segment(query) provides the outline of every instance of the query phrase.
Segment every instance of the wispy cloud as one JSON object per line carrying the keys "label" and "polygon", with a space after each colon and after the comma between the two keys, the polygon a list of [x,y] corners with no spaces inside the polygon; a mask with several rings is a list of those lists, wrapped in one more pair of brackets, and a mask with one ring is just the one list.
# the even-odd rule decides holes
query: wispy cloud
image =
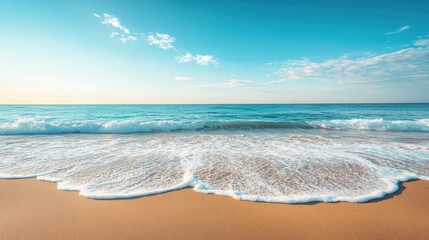
{"label": "wispy cloud", "polygon": [[196,85],[192,85],[187,87],[190,88],[209,88],[224,89],[237,88],[241,87],[245,87],[249,86],[252,82],[253,81],[242,80],[230,79],[225,82],[221,83],[206,84]]}
{"label": "wispy cloud", "polygon": [[98,18],[100,18],[103,25],[107,25],[117,29],[117,31],[113,31],[111,34],[111,38],[117,39],[118,41],[123,42],[136,41],[137,39],[135,36],[131,35],[129,29],[122,25],[121,21],[117,18],[109,14],[105,13],[101,15],[94,13],[93,15]]}
{"label": "wispy cloud", "polygon": [[119,19],[115,17],[105,13],[101,16],[96,14],[93,15],[95,16],[102,19],[101,23],[106,25],[110,25],[121,30],[122,31],[126,34],[128,34],[130,33],[128,29],[122,25]]}
{"label": "wispy cloud", "polygon": [[195,63],[199,65],[206,66],[210,64],[217,65],[219,64],[216,58],[215,58],[211,55],[197,55],[194,57]]}
{"label": "wispy cloud", "polygon": [[429,39],[418,39],[420,40],[416,40],[414,43],[415,46],[420,46],[424,47],[425,46],[429,46]]}
{"label": "wispy cloud", "polygon": [[274,75],[281,78],[272,82],[282,82],[296,80],[312,80],[328,82],[345,83],[378,83],[382,82],[397,83],[411,80],[415,81],[429,81],[429,39],[421,39],[414,42],[414,46],[389,53],[374,55],[365,55],[359,58],[351,59],[345,56],[335,59],[330,59],[320,62],[316,62],[305,58],[296,60],[287,60],[274,67]]}
{"label": "wispy cloud", "polygon": [[180,63],[187,63],[194,62],[199,65],[203,66],[207,66],[211,64],[216,66],[220,63],[219,62],[214,56],[210,55],[200,55],[198,54],[194,56],[191,53],[187,52],[185,54],[180,56],[176,57],[176,61]]}
{"label": "wispy cloud", "polygon": [[180,63],[188,63],[192,61],[193,61],[193,57],[191,53],[187,52],[185,54],[180,56],[176,57],[176,61]]}
{"label": "wispy cloud", "polygon": [[402,27],[394,31],[385,33],[385,35],[390,35],[399,33],[409,29],[410,27],[411,26],[407,25]]}
{"label": "wispy cloud", "polygon": [[[131,33],[129,29],[123,25],[119,19],[110,14],[105,13],[101,14],[93,13],[93,16],[100,19],[103,25],[107,25],[115,29],[115,30],[111,32],[110,37],[124,43],[129,42],[137,41],[139,34]],[[175,49],[174,44],[176,40],[174,37],[166,33],[150,33],[146,38],[150,46],[151,45],[156,46],[164,50]],[[190,52],[186,52],[184,55],[176,57],[176,61],[180,63],[186,63],[195,62],[195,64],[203,66],[213,65],[217,66],[219,62],[214,56],[210,55],[202,55],[198,54],[194,56]],[[143,32],[141,35],[145,35]]]}
{"label": "wispy cloud", "polygon": [[118,38],[118,40],[124,43],[130,41],[137,41],[137,38],[134,36],[122,36]]}
{"label": "wispy cloud", "polygon": [[176,41],[174,40],[176,39],[168,34],[154,33],[156,34],[150,34],[147,38],[148,41],[150,45],[154,45],[157,46],[162,49],[166,50],[170,49],[174,49],[174,47],[172,44]]}
{"label": "wispy cloud", "polygon": [[187,81],[194,80],[194,79],[193,77],[185,76],[176,76],[173,78],[177,81]]}

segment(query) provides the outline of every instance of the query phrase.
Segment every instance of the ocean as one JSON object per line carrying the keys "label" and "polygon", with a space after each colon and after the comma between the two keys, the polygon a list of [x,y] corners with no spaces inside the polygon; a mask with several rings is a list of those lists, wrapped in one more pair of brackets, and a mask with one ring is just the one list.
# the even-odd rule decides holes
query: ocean
{"label": "ocean", "polygon": [[0,178],[6,179],[23,178],[33,178],[57,183],[59,189],[80,191],[80,195],[96,199],[113,199],[139,197],[190,187],[199,192],[229,196],[241,200],[282,203],[331,202],[345,201],[352,202],[365,202],[398,191],[400,181],[415,179],[429,179],[429,104],[279,104],[251,105],[0,105]]}

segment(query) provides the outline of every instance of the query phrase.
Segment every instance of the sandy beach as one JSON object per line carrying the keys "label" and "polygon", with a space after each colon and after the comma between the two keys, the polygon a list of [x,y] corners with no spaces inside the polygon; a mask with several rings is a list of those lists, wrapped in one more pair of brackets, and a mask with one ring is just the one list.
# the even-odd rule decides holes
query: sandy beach
{"label": "sandy beach", "polygon": [[189,189],[181,190],[153,196],[124,200],[94,200],[79,196],[77,192],[58,191],[55,184],[31,179],[23,180],[0,180],[0,239],[429,239],[429,181],[416,181],[404,183],[399,192],[384,199],[367,203],[323,203],[301,204],[276,204],[239,201],[226,197],[199,193]]}

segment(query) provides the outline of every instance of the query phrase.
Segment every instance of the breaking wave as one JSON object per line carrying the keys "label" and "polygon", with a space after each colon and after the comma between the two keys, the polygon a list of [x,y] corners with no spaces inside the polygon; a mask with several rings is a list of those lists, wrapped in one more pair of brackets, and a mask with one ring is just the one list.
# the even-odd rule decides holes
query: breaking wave
{"label": "breaking wave", "polygon": [[97,121],[93,120],[81,121],[54,121],[38,120],[30,118],[22,118],[12,122],[0,123],[0,135],[26,135],[49,134],[87,133],[94,134],[119,134],[142,133],[185,131],[214,130],[254,129],[324,129],[347,130],[399,131],[414,132],[429,132],[429,119],[407,120],[385,120],[381,118],[377,119],[360,119],[338,120],[302,121],[271,122],[265,121],[193,121],[183,122],[170,120],[150,121],[123,120]]}

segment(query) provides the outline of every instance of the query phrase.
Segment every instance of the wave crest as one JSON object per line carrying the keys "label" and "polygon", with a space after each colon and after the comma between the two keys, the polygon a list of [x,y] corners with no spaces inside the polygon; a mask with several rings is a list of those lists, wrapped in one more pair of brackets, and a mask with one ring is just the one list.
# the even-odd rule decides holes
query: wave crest
{"label": "wave crest", "polygon": [[182,131],[215,130],[225,130],[242,129],[246,130],[257,129],[324,129],[347,130],[363,130],[386,131],[429,132],[429,119],[407,120],[385,120],[381,118],[377,119],[358,119],[340,120],[302,121],[271,122],[265,121],[193,121],[183,122],[170,120],[150,121],[122,120],[98,121],[54,121],[38,120],[31,118],[22,118],[12,122],[0,123],[0,135],[20,135],[53,134],[85,133],[96,134],[120,134],[143,133]]}
{"label": "wave crest", "polygon": [[0,124],[0,134],[5,135],[36,134],[53,134],[76,133],[87,133],[116,134],[137,133],[164,132],[183,130],[196,130],[205,126],[201,123],[193,122],[186,123],[164,120],[166,121],[154,121],[142,122],[131,120],[115,120],[102,122],[92,121],[72,121],[68,122],[60,121],[54,121],[50,122],[43,120],[37,120],[29,118],[25,118],[9,123],[4,123]]}
{"label": "wave crest", "polygon": [[341,130],[345,129],[364,130],[390,131],[396,131],[419,132],[429,132],[429,119],[407,120],[397,120],[391,121],[380,118],[378,119],[361,119],[339,120],[327,120],[315,122],[314,125],[320,128],[327,129],[334,129]]}

